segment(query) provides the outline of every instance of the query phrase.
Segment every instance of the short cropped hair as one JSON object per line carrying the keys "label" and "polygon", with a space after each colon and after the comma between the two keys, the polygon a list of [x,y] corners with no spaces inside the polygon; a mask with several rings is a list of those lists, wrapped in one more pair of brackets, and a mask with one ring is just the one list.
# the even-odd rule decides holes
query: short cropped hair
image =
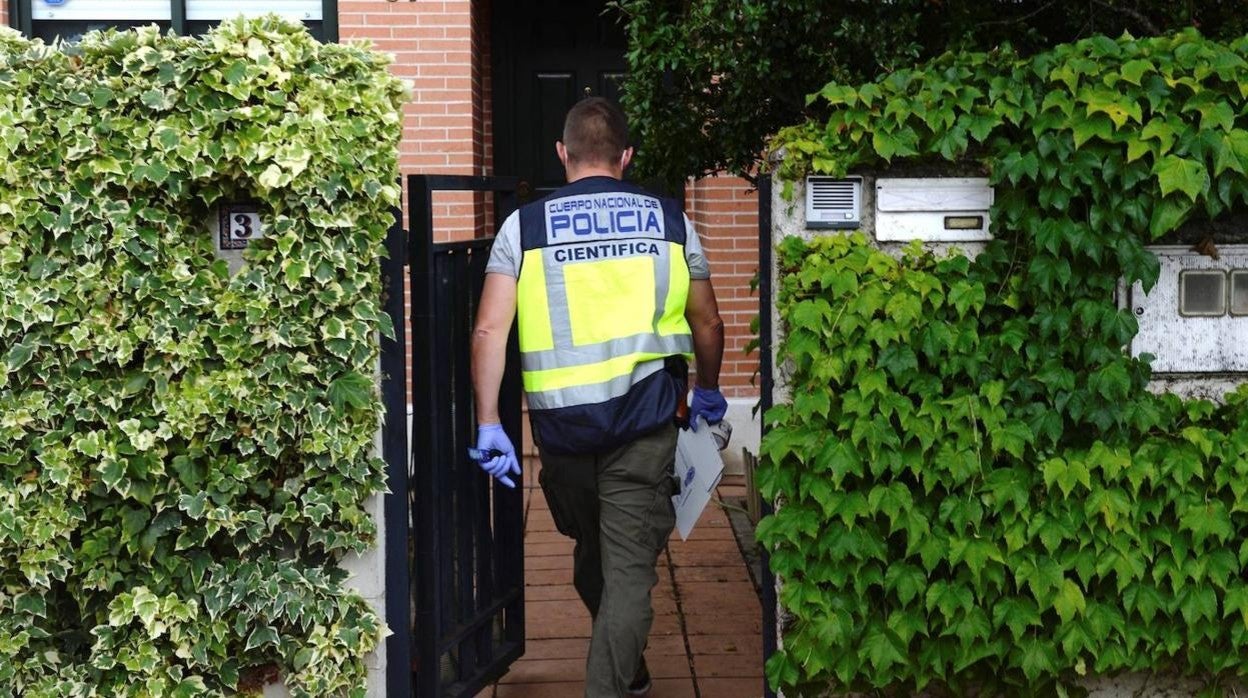
{"label": "short cropped hair", "polygon": [[566,117],[562,139],[569,161],[579,164],[600,164],[611,165],[617,162],[628,145],[629,137],[627,121],[619,107],[609,100],[602,97],[590,97],[577,102],[569,111]]}

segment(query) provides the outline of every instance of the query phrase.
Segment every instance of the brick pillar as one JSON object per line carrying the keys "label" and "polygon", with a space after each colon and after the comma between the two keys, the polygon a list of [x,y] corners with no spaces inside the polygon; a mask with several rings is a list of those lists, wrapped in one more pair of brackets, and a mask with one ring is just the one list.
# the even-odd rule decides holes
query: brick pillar
{"label": "brick pillar", "polygon": [[[369,39],[376,48],[394,55],[393,73],[409,81],[413,95],[405,110],[404,135],[400,150],[400,167],[403,174],[424,173],[481,174],[489,170],[488,133],[489,107],[487,101],[489,78],[488,3],[484,0],[459,0],[407,2],[390,2],[386,0],[342,0],[339,4],[340,40]],[[435,221],[440,239],[461,239],[485,230],[484,197],[446,193],[435,198]]]}
{"label": "brick pillar", "polygon": [[721,315],[725,323],[725,349],[720,378],[721,391],[728,400],[727,420],[734,426],[730,447],[722,453],[727,473],[742,473],[747,465],[741,454],[742,447],[755,454],[759,452],[760,421],[753,411],[758,399],[759,387],[751,383],[759,365],[759,353],[745,354],[745,346],[755,337],[750,329],[751,320],[758,314],[759,297],[749,289],[751,282],[758,270],[758,195],[749,182],[740,178],[723,176],[689,181],[686,190],[687,212],[698,231],[709,261]]}
{"label": "brick pillar", "polygon": [[[393,55],[392,73],[408,81],[413,93],[404,110],[404,132],[400,147],[400,170],[403,175],[429,173],[479,175],[492,172],[492,150],[489,0],[420,0],[416,2],[391,2],[387,0],[339,0],[339,29],[341,41],[368,40],[378,49]],[[492,196],[444,193],[434,195],[434,224],[439,242],[492,234],[497,224],[492,219]]]}
{"label": "brick pillar", "polygon": [[758,295],[750,291],[750,283],[758,270],[758,197],[749,182],[740,178],[723,176],[690,181],[686,190],[688,214],[698,231],[710,263],[721,315],[725,322],[725,351],[720,383],[726,397],[756,397],[759,389],[750,383],[758,365],[758,353],[745,354],[745,347],[754,336],[750,329],[751,320],[758,314]]}

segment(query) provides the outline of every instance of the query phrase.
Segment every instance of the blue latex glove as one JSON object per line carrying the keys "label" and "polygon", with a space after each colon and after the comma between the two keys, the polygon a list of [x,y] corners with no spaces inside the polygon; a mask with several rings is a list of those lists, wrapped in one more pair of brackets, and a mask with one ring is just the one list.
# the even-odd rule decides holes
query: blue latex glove
{"label": "blue latex glove", "polygon": [[504,485],[510,488],[515,488],[515,483],[508,475],[519,475],[521,471],[514,447],[511,442],[501,424],[486,424],[479,426],[478,432],[477,449],[488,454],[492,450],[499,454],[484,460],[478,460],[481,468]]}
{"label": "blue latex glove", "polygon": [[694,385],[689,415],[689,423],[692,430],[696,431],[698,416],[703,416],[708,424],[714,424],[719,422],[724,418],[727,408],[727,402],[718,389],[705,389]]}

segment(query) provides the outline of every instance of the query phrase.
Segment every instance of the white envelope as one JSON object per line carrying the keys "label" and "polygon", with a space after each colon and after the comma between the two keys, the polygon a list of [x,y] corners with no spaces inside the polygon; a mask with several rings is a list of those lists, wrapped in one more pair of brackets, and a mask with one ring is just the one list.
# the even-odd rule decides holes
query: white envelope
{"label": "white envelope", "polygon": [[680,492],[672,498],[676,514],[676,527],[682,540],[686,540],[710,499],[723,474],[724,465],[709,426],[703,417],[699,417],[698,430],[681,429],[678,436],[675,469],[675,474],[680,482]]}

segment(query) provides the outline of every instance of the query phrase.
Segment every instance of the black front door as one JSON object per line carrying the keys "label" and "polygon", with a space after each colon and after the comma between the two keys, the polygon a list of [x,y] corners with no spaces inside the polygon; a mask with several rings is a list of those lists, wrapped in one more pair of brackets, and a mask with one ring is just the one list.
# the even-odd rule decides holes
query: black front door
{"label": "black front door", "polygon": [[531,188],[531,198],[543,196],[564,183],[564,172],[555,152],[555,143],[561,136],[565,113],[578,100],[588,95],[602,96],[618,101],[620,84],[625,72],[626,34],[618,12],[606,9],[606,0],[507,0],[493,3],[493,58],[495,166],[496,174],[517,176]]}

